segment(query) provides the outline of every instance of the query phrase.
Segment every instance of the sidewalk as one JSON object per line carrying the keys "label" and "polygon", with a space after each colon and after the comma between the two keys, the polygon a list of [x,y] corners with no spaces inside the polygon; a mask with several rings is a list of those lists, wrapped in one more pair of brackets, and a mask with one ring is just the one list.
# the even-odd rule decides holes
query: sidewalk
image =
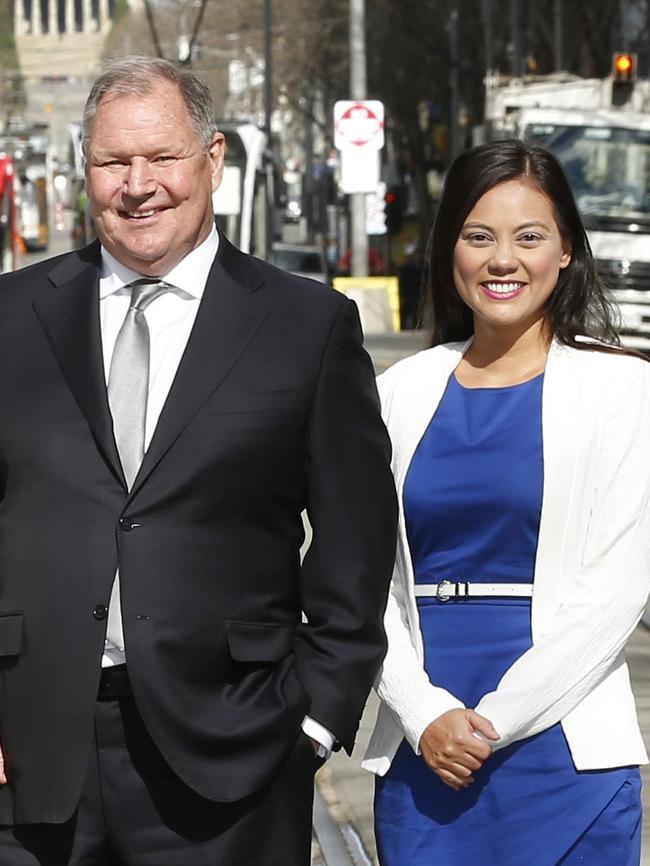
{"label": "sidewalk", "polygon": [[[318,773],[317,782],[322,795],[336,820],[349,821],[358,832],[373,865],[377,864],[372,822],[373,779],[371,775],[360,769],[360,763],[372,726],[376,710],[376,700],[373,695],[366,708],[353,757],[349,758],[341,753],[336,753]],[[650,751],[650,629],[640,625],[633,637],[628,649],[628,658],[640,721],[646,744]],[[642,771],[644,782],[643,800],[644,804],[644,843],[641,866],[650,866],[650,770],[646,766]]]}

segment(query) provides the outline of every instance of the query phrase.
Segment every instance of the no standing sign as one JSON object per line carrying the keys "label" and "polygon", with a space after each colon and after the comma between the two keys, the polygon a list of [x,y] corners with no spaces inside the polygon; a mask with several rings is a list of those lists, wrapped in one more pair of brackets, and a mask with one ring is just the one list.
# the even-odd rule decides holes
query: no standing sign
{"label": "no standing sign", "polygon": [[382,102],[378,100],[366,100],[360,101],[340,100],[335,103],[334,110],[334,130],[335,136],[334,143],[337,150],[357,149],[380,150],[384,144],[384,107]]}
{"label": "no standing sign", "polygon": [[341,155],[340,189],[346,193],[372,193],[376,192],[380,174],[380,151],[384,145],[384,106],[380,100],[339,100],[334,105],[334,142]]}

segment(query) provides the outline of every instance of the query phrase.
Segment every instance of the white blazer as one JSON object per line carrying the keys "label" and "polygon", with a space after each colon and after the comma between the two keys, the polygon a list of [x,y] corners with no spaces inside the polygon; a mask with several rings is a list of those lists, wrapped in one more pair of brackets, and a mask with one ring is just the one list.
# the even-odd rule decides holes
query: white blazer
{"label": "white blazer", "polygon": [[[532,604],[532,646],[509,668],[494,691],[483,696],[475,710],[492,721],[500,737],[494,749],[535,734],[561,721],[576,769],[585,770],[647,763],[623,650],[644,609],[650,587],[650,364],[638,358],[571,349],[555,342],[550,349],[543,386],[542,411],[544,484]],[[423,666],[423,644],[414,592],[414,577],[403,512],[403,484],[415,450],[439,404],[448,381],[469,343],[427,349],[393,366],[378,381],[384,416],[393,444],[393,468],[401,507],[397,555],[385,621],[389,648],[375,688],[382,702],[363,766],[380,775],[385,774],[404,736],[416,752],[422,732],[438,715],[464,705],[454,695],[430,682]]]}

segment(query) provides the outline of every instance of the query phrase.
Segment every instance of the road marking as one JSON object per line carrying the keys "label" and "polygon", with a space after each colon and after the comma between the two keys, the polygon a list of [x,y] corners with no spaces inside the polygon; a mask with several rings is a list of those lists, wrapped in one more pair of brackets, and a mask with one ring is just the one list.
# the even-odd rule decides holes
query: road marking
{"label": "road marking", "polygon": [[313,826],[326,866],[372,866],[372,862],[366,853],[358,833],[348,821],[338,825],[332,818],[326,804],[317,786],[315,785],[313,819]]}

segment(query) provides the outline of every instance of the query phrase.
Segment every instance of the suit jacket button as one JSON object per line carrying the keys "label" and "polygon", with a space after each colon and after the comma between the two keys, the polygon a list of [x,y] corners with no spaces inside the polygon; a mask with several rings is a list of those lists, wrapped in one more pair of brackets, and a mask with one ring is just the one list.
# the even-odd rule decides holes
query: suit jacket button
{"label": "suit jacket button", "polygon": [[108,613],[108,607],[103,604],[99,604],[95,606],[93,611],[93,615],[96,620],[101,620],[105,619]]}
{"label": "suit jacket button", "polygon": [[129,532],[134,528],[135,524],[133,524],[131,520],[125,517],[121,517],[119,521],[119,526],[122,531]]}

